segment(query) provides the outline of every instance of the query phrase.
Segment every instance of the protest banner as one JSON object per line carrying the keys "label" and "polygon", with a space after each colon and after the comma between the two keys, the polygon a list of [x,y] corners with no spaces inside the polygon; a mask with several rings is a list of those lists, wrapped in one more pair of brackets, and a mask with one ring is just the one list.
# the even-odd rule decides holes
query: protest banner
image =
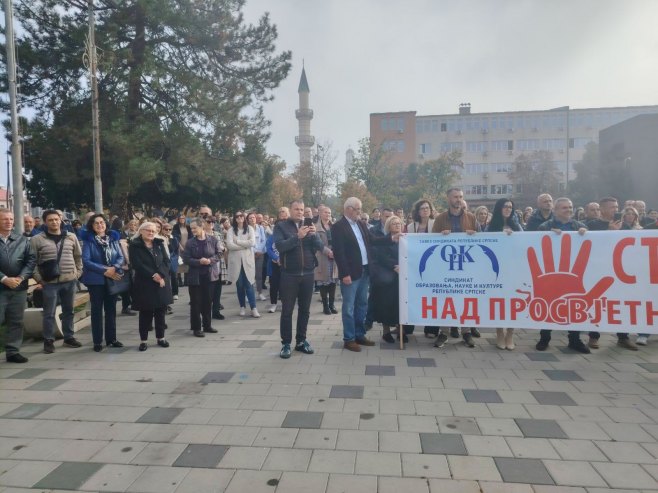
{"label": "protest banner", "polygon": [[436,234],[408,234],[400,238],[400,323],[419,325],[520,328],[643,333],[658,333],[658,232],[648,231],[587,232],[583,234],[546,232],[518,233]]}

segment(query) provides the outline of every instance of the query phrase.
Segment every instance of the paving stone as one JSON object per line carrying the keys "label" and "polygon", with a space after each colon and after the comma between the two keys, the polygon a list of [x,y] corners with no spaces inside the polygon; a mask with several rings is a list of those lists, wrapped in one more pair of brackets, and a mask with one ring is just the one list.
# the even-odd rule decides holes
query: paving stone
{"label": "paving stone", "polygon": [[639,366],[652,373],[658,373],[658,363],[638,363]]}
{"label": "paving stone", "polygon": [[504,437],[494,436],[482,436],[462,435],[463,440],[469,455],[476,456],[511,457],[514,456],[513,455]]}
{"label": "paving stone", "polygon": [[42,413],[53,406],[55,404],[24,404],[2,416],[2,418],[11,419],[30,419]]}
{"label": "paving stone", "polygon": [[264,470],[305,472],[308,468],[309,463],[313,452],[312,450],[277,448],[272,448],[269,453],[265,462],[262,468]]}
{"label": "paving stone", "polygon": [[356,474],[387,476],[401,476],[402,472],[401,467],[401,459],[400,454],[396,453],[358,451],[355,470]]}
{"label": "paving stone", "polygon": [[146,470],[146,466],[139,466],[120,464],[102,464],[101,469],[90,477],[86,482],[81,485],[79,489],[83,491],[125,491]]}
{"label": "paving stone", "polygon": [[235,374],[234,372],[208,372],[200,381],[200,383],[228,383]]}
{"label": "paving stone", "polygon": [[656,459],[637,443],[631,442],[623,442],[597,441],[595,443],[600,450],[606,455],[611,462],[620,463],[630,463],[647,464],[654,463]]}
{"label": "paving stone", "polygon": [[177,417],[183,410],[182,408],[151,408],[139,418],[136,422],[139,423],[145,423],[166,424],[171,423],[173,419]]}
{"label": "paving stone", "polygon": [[540,405],[546,405],[571,406],[577,406],[577,404],[569,395],[564,392],[540,391],[530,391],[530,392]]}
{"label": "paving stone", "polygon": [[395,376],[395,366],[384,366],[370,365],[366,365],[365,374],[366,375],[392,376]]}
{"label": "paving stone", "polygon": [[549,377],[550,380],[559,381],[584,381],[584,379],[574,371],[570,370],[542,370],[545,375]]}
{"label": "paving stone", "polygon": [[271,335],[275,333],[277,331],[274,329],[254,329],[256,330],[252,331],[251,335]]}
{"label": "paving stone", "polygon": [[183,451],[173,464],[174,467],[210,468],[216,468],[228,449],[228,447],[221,445],[191,444]]}
{"label": "paving stone", "polygon": [[543,362],[558,362],[559,360],[554,354],[545,352],[533,352],[529,353],[524,353],[530,361]]}
{"label": "paving stone", "polygon": [[595,461],[606,461],[607,459],[605,455],[598,449],[594,443],[588,440],[565,440],[551,439],[550,442],[562,459],[566,460]]}
{"label": "paving stone", "polygon": [[200,394],[207,386],[199,382],[182,382],[170,393],[174,394],[191,395]]}
{"label": "paving stone", "polygon": [[574,461],[543,460],[544,464],[548,470],[556,485],[594,487],[606,487],[606,483],[592,466],[589,462]]}
{"label": "paving stone", "polygon": [[242,341],[238,346],[238,348],[262,348],[265,343],[265,341],[253,340],[245,340],[247,341]]}
{"label": "paving stone", "polygon": [[223,456],[219,464],[219,468],[232,469],[249,469],[260,470],[262,467],[271,449],[264,447],[251,447],[231,446]]}
{"label": "paving stone", "polygon": [[214,492],[224,492],[234,475],[234,470],[210,469],[203,469],[197,468],[189,471],[175,491],[177,493],[191,493]]}
{"label": "paving stone", "polygon": [[294,448],[313,449],[335,449],[337,440],[338,430],[327,430],[323,429],[319,430],[309,429],[300,429],[294,444]]}
{"label": "paving stone", "polygon": [[295,428],[288,429],[278,428],[267,428],[261,428],[252,444],[253,446],[272,447],[287,447],[289,448],[293,446],[299,430]]}
{"label": "paving stone", "polygon": [[540,459],[534,459],[495,457],[494,461],[502,477],[503,481],[511,483],[524,483],[550,485],[555,484],[546,468]]}
{"label": "paving stone", "polygon": [[338,430],[338,437],[336,445],[336,449],[343,450],[379,451],[379,433],[374,430]]}
{"label": "paving stone", "polygon": [[489,457],[476,457],[470,456],[466,457],[462,456],[448,455],[448,461],[453,478],[458,479],[484,480],[489,481],[502,481],[500,474],[493,459]]}
{"label": "paving stone", "polygon": [[447,417],[438,419],[439,429],[440,433],[445,434],[454,434],[477,435],[482,434],[475,419],[463,417]]}
{"label": "paving stone", "polygon": [[308,472],[343,473],[353,474],[356,461],[356,451],[321,450],[314,450],[308,469]]}
{"label": "paving stone", "polygon": [[94,474],[100,470],[103,464],[78,462],[64,462],[34,485],[33,488],[76,490]]}
{"label": "paving stone", "polygon": [[326,323],[322,320],[309,320],[308,323],[310,325],[323,325],[321,324]]}
{"label": "paving stone", "polygon": [[343,349],[344,343],[339,341],[334,341],[331,346],[332,349]]}
{"label": "paving stone", "polygon": [[506,437],[506,440],[513,453],[514,457],[518,458],[541,459],[552,459],[559,460],[560,458],[559,454],[554,449],[548,439],[540,438],[532,438]]}
{"label": "paving stone", "polygon": [[474,403],[501,403],[503,402],[500,396],[496,390],[463,389],[462,391],[467,402]]}
{"label": "paving stone", "polygon": [[24,390],[43,391],[49,391],[54,389],[65,383],[71,381],[67,379],[43,379],[28,387]]}
{"label": "paving stone", "polygon": [[126,491],[137,493],[173,493],[188,474],[189,469],[183,468],[177,468],[158,466],[151,466],[146,468],[136,481],[132,483]]}
{"label": "paving stone", "polygon": [[384,342],[380,342],[379,349],[384,350],[399,350],[399,345],[396,343],[391,344],[389,343]]}
{"label": "paving stone", "polygon": [[12,379],[32,379],[50,370],[45,369],[33,368],[29,368],[17,372],[17,373],[11,375],[3,378]]}
{"label": "paving stone", "polygon": [[514,420],[525,437],[538,438],[568,438],[566,434],[555,420],[537,419],[527,419],[519,418]]}
{"label": "paving stone", "polygon": [[459,434],[422,433],[420,434],[420,439],[423,454],[467,455],[467,451],[462,438]]}
{"label": "paving stone", "polygon": [[419,434],[412,432],[384,432],[379,432],[379,451],[384,452],[399,452],[416,453],[420,454],[422,452]]}
{"label": "paving stone", "polygon": [[186,444],[159,443],[156,442],[147,444],[145,448],[132,460],[132,464],[141,465],[170,466],[173,464],[186,448]]}
{"label": "paving stone", "polygon": [[296,428],[319,429],[321,425],[324,413],[320,412],[300,411],[288,411],[285,418],[280,428]]}
{"label": "paving stone", "polygon": [[446,455],[428,454],[402,453],[402,466],[403,476],[407,477],[436,478],[451,478],[448,464]]}
{"label": "paving stone", "polygon": [[433,358],[407,358],[407,367],[436,367],[436,360]]}
{"label": "paving stone", "polygon": [[429,485],[427,480],[418,478],[394,478],[392,477],[380,480],[378,493],[398,493],[401,491],[410,491],[416,493],[429,493]]}
{"label": "paving stone", "polygon": [[358,385],[334,385],[331,387],[330,398],[363,399],[364,386]]}

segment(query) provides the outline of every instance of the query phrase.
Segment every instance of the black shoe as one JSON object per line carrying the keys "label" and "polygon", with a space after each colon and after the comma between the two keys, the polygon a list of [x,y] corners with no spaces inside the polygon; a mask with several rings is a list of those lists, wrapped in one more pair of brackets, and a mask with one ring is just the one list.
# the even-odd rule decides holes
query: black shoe
{"label": "black shoe", "polygon": [[[407,335],[405,334],[402,335],[403,341],[404,343],[408,343],[408,339],[409,340]],[[400,336],[398,334],[398,341],[400,340]]]}
{"label": "black shoe", "polygon": [[164,348],[168,348],[170,345],[168,341],[164,339],[161,339],[157,340],[157,345]]}
{"label": "black shoe", "polygon": [[93,350],[96,352],[101,352],[103,349],[103,345],[101,344],[94,344],[93,346]]}
{"label": "black shoe", "polygon": [[148,347],[147,343],[143,342],[139,344],[138,350],[141,352],[146,351]]}
{"label": "black shoe", "polygon": [[579,337],[578,339],[570,340],[568,344],[568,347],[573,350],[579,352],[583,354],[590,354],[591,352],[589,348],[580,339]]}
{"label": "black shoe", "polygon": [[323,302],[323,314],[327,315],[331,314],[331,311],[330,311],[328,302]]}
{"label": "black shoe", "polygon": [[448,337],[447,335],[443,333],[439,333],[435,342],[434,347],[439,348],[445,347],[444,346],[447,341]]}
{"label": "black shoe", "polygon": [[459,338],[460,336],[460,332],[458,327],[451,327],[450,330],[450,336],[453,338]]}
{"label": "black shoe", "polygon": [[49,354],[51,354],[55,352],[54,340],[52,339],[45,339],[44,342],[44,353]]}
{"label": "black shoe", "polygon": [[205,337],[205,335],[203,331],[199,330],[197,331],[193,331],[193,335],[196,337],[200,337],[201,338]]}
{"label": "black shoe", "polygon": [[204,329],[203,330],[204,333],[218,333],[218,330],[211,327],[210,328]]}
{"label": "black shoe", "polygon": [[391,333],[387,333],[382,335],[382,339],[387,342],[390,343],[394,343],[395,341],[395,340]]}
{"label": "black shoe", "polygon": [[472,335],[470,333],[463,335],[463,340],[465,345],[470,348],[474,348],[475,346]]}
{"label": "black shoe", "polygon": [[219,320],[223,320],[226,318],[220,313],[212,316],[213,319]]}
{"label": "black shoe", "polygon": [[166,310],[166,314],[169,315],[173,314],[173,308],[172,310],[171,306],[167,306]]}
{"label": "black shoe", "polygon": [[479,338],[482,336],[477,328],[470,328],[470,332],[473,337],[475,338]]}
{"label": "black shoe", "polygon": [[333,314],[338,314],[338,312],[333,303],[330,303],[329,305],[329,309],[332,315]]}
{"label": "black shoe", "polygon": [[432,338],[437,337],[437,334],[435,334],[431,332],[426,329],[424,331],[424,336],[427,338]]}
{"label": "black shoe", "polygon": [[296,344],[294,349],[296,350],[294,351],[299,351],[305,354],[313,354],[314,352],[313,348],[311,347],[307,340],[304,341]]}
{"label": "black shoe", "polygon": [[28,358],[25,357],[19,353],[14,353],[6,356],[6,360],[7,362],[16,363],[24,363],[28,362]]}
{"label": "black shoe", "polygon": [[551,339],[540,339],[536,345],[536,350],[539,351],[544,351],[548,348],[550,340]]}
{"label": "black shoe", "polygon": [[66,339],[64,339],[63,344],[63,346],[71,348],[78,348],[82,346],[82,344],[77,340],[73,337]]}
{"label": "black shoe", "polygon": [[122,309],[121,313],[124,315],[133,316],[134,316],[137,314],[128,308],[124,308],[126,309]]}
{"label": "black shoe", "polygon": [[115,340],[106,344],[108,345],[106,346],[116,348],[121,348],[125,346],[120,342],[121,341]]}

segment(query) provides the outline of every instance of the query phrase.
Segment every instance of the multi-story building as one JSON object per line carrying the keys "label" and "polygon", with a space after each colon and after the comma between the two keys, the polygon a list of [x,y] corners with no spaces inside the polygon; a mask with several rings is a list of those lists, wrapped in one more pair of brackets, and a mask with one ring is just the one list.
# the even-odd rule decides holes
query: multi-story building
{"label": "multi-story building", "polygon": [[415,111],[370,114],[370,137],[372,145],[381,146],[387,151],[390,162],[403,166],[437,158],[452,151],[461,151],[464,168],[458,170],[460,177],[458,184],[463,188],[466,198],[471,204],[491,204],[499,198],[514,195],[516,190],[508,175],[516,158],[523,153],[530,154],[538,149],[550,151],[557,166],[561,190],[565,190],[569,181],[575,178],[573,164],[580,161],[589,142],[598,140],[600,130],[638,115],[658,113],[658,105],[646,106],[573,109],[566,106],[549,110],[482,113],[472,113],[470,104],[461,104],[457,114],[418,116]]}

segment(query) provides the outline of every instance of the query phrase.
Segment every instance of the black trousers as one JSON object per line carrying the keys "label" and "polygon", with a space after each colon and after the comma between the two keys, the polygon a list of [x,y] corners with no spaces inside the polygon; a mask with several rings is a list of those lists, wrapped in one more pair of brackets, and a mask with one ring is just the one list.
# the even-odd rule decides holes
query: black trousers
{"label": "black trousers", "polygon": [[220,314],[220,303],[222,291],[222,284],[221,280],[211,282],[212,300],[212,316],[218,317]]}
{"label": "black trousers", "polygon": [[278,301],[280,292],[279,294],[281,276],[281,272],[279,264],[272,263],[272,273],[270,277],[270,290],[269,288],[270,296],[270,301],[272,305],[276,305]]}
{"label": "black trousers", "polygon": [[[552,330],[544,329],[540,329],[540,339],[545,340],[551,340],[551,334]],[[580,337],[580,331],[568,331],[568,337],[569,341],[574,340],[578,340]],[[588,335],[594,339],[598,339],[601,335],[597,332],[590,332]]]}
{"label": "black trousers", "polygon": [[281,276],[279,289],[282,302],[282,311],[280,319],[280,333],[283,344],[291,344],[292,338],[292,317],[296,302],[298,307],[296,331],[296,342],[299,343],[305,341],[310,311],[310,305],[314,289],[314,273],[302,275],[291,275],[285,272],[281,272]]}
{"label": "black trousers", "polygon": [[204,329],[209,329],[211,326],[211,310],[213,285],[208,278],[201,278],[199,285],[188,285],[191,304],[190,305],[190,316],[191,330],[196,332]]}
{"label": "black trousers", "polygon": [[157,340],[165,338],[165,320],[166,306],[152,310],[139,310],[139,332],[141,341],[148,341],[148,332],[153,322]]}

